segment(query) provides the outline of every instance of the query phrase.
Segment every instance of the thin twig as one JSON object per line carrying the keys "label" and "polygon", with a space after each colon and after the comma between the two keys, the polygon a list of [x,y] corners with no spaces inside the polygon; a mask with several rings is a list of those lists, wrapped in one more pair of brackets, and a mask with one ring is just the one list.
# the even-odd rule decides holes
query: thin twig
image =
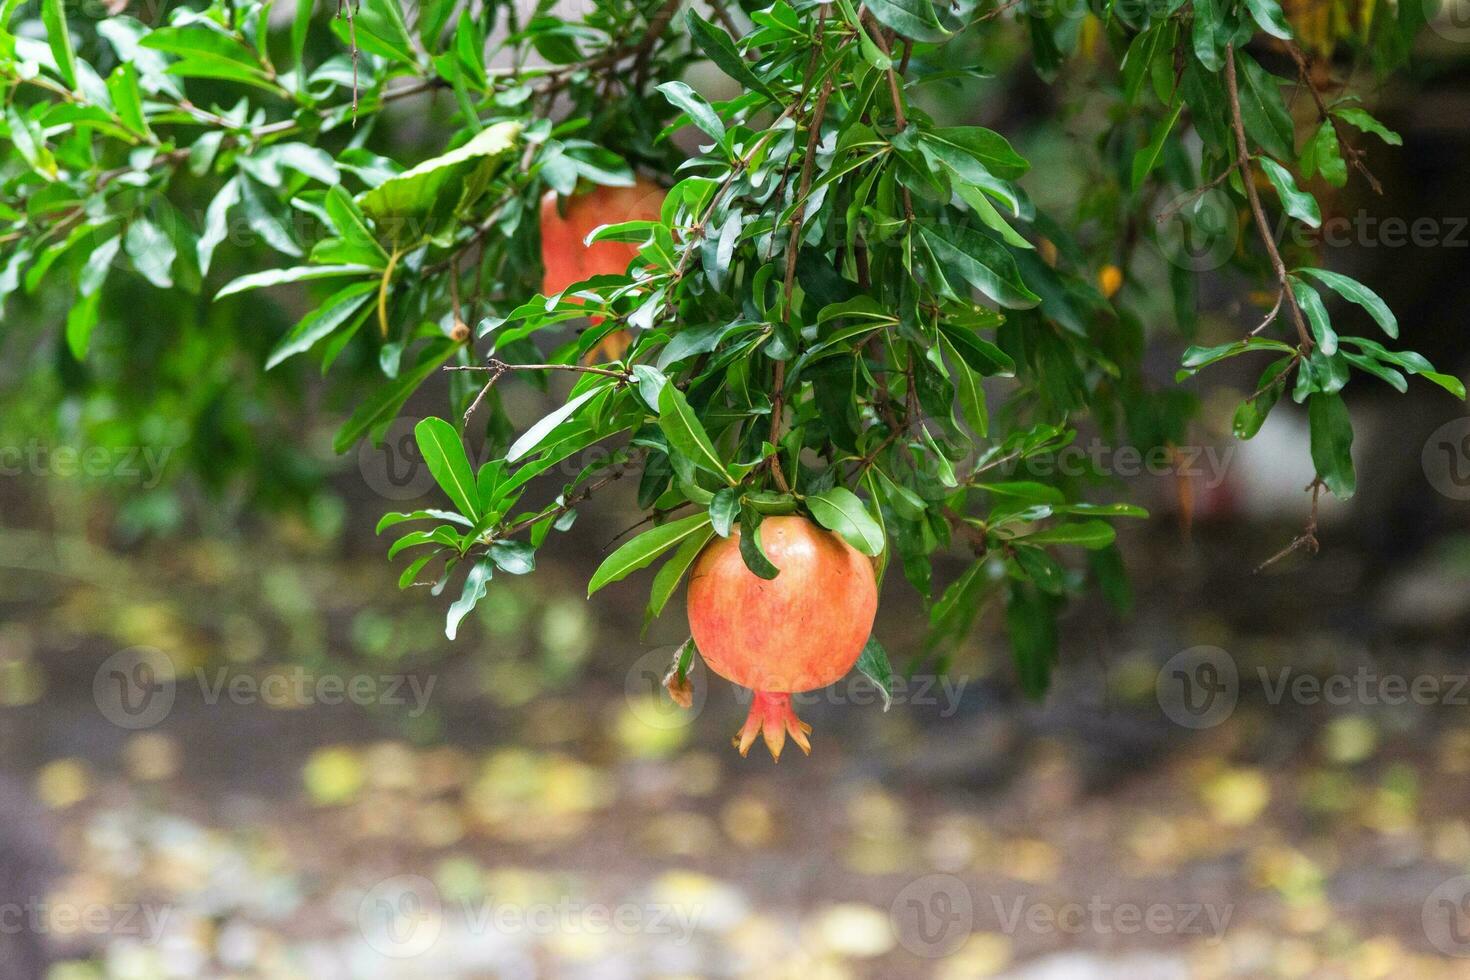
{"label": "thin twig", "polygon": [[1320,543],[1316,535],[1318,523],[1318,508],[1320,493],[1323,485],[1319,476],[1306,488],[1312,492],[1311,508],[1307,524],[1302,533],[1295,538],[1286,546],[1259,565],[1255,570],[1256,574],[1277,563],[1295,552],[1304,548],[1311,554],[1316,554],[1320,548]]}
{"label": "thin twig", "polygon": [[1238,161],[1232,160],[1223,172],[1208,182],[1183,195],[1170,205],[1156,215],[1156,221],[1161,224],[1170,218],[1188,204],[1226,180],[1238,165]]}
{"label": "thin twig", "polygon": [[484,371],[502,374],[506,372],[553,370],[604,376],[626,382],[631,380],[632,376],[628,371],[613,370],[578,364],[518,364],[506,362],[492,357],[485,365],[449,365],[442,369],[446,371]]}
{"label": "thin twig", "polygon": [[1287,291],[1283,290],[1278,291],[1277,297],[1274,304],[1268,313],[1258,326],[1250,332],[1249,336],[1253,337],[1259,334],[1270,324],[1276,319]]}
{"label": "thin twig", "polygon": [[[817,147],[820,142],[820,133],[832,87],[832,80],[830,74],[824,82],[808,122],[809,131],[797,200],[793,213],[788,241],[784,286],[786,317],[790,320],[801,234],[807,196],[810,190]],[[784,415],[785,361],[776,360],[773,381],[773,400],[769,441],[777,447]],[[775,483],[782,492],[791,492],[781,466],[778,447],[770,458],[770,468]]]}

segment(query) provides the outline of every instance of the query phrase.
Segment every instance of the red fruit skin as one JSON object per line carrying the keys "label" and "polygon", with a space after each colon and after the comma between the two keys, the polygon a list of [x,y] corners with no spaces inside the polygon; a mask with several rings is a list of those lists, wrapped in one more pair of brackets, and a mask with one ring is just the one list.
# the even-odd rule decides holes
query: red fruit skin
{"label": "red fruit skin", "polygon": [[640,176],[631,187],[599,186],[586,193],[572,197],[561,207],[555,191],[548,191],[542,198],[540,216],[543,266],[543,294],[552,296],[571,285],[594,275],[623,273],[639,252],[636,243],[598,242],[589,246],[584,244],[586,236],[599,226],[635,220],[655,220],[659,218],[665,192],[659,185]]}
{"label": "red fruit skin", "polygon": [[728,538],[716,538],[702,553],[693,568],[688,591],[688,616],[695,644],[714,673],[757,692],[796,693],[822,688],[839,680],[850,671],[868,640],[877,609],[877,585],[872,562],[838,536],[799,516],[768,517],[759,529],[765,552],[781,574],[767,581],[748,571],[739,553],[739,529]]}

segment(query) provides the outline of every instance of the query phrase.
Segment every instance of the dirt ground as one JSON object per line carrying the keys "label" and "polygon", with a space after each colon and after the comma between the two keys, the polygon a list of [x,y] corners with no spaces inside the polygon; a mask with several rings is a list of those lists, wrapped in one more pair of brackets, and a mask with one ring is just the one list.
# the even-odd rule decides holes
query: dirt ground
{"label": "dirt ground", "polygon": [[[990,616],[944,680],[917,669],[885,713],[864,681],[839,686],[797,707],[815,727],[813,756],[739,758],[727,743],[745,709],[727,684],[699,670],[693,711],[672,708],[656,686],[679,624],[637,638],[637,583],[585,602],[575,558],[496,588],[458,644],[442,640],[439,600],[399,595],[382,560],[346,555],[289,522],[243,541],[196,540],[115,553],[79,537],[4,532],[0,623],[1,849],[36,856],[34,826],[49,836],[56,873],[28,893],[14,876],[7,899],[56,960],[53,979],[178,977],[285,978],[960,977],[1470,977],[1470,696],[1458,605],[1396,615],[1424,574],[1441,592],[1464,594],[1462,569],[1448,560],[1390,579],[1367,581],[1349,546],[1254,577],[1239,533],[1201,529],[1187,546],[1171,526],[1133,533],[1124,544],[1138,575],[1134,617],[1125,622],[1088,603],[1066,617],[1059,683],[1041,705],[1012,695],[1003,637]],[[880,634],[895,656],[918,649],[915,606],[890,582]]]}

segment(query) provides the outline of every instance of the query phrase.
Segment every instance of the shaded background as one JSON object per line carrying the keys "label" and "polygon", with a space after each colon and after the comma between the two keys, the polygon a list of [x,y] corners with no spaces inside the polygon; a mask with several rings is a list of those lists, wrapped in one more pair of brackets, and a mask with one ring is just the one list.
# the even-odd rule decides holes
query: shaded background
{"label": "shaded background", "polygon": [[[0,977],[9,978],[300,977],[1346,977],[1470,976],[1470,673],[1464,638],[1470,607],[1470,417],[1438,389],[1350,386],[1361,494],[1348,504],[1322,503],[1322,552],[1252,571],[1302,530],[1309,508],[1305,417],[1285,403],[1251,444],[1229,442],[1230,412],[1256,378],[1223,369],[1185,383],[1201,405],[1185,470],[1131,463],[1100,442],[1103,498],[1140,500],[1155,515],[1120,538],[1134,582],[1133,616],[1121,620],[1096,599],[1075,604],[1063,622],[1062,665],[1046,701],[1026,704],[1015,691],[1002,630],[990,612],[945,678],[917,670],[886,713],[860,678],[806,698],[798,710],[815,728],[813,757],[739,759],[727,742],[746,711],[731,686],[697,668],[695,709],[673,708],[657,683],[685,632],[677,610],[640,638],[641,577],[584,600],[584,582],[613,539],[636,519],[630,494],[608,493],[547,548],[534,578],[496,582],[454,645],[442,639],[443,598],[398,593],[372,524],[428,492],[433,482],[412,449],[412,421],[444,404],[439,392],[421,393],[381,448],[331,456],[339,409],[303,379],[301,399],[251,401],[250,429],[200,411],[186,424],[67,430],[41,371],[57,342],[55,310],[25,309],[0,339],[0,427],[7,448],[0,503]],[[1460,378],[1470,369],[1461,324],[1470,286],[1467,35],[1449,20],[1427,35],[1414,73],[1370,94],[1375,113],[1404,136],[1404,147],[1369,146],[1382,198],[1355,182],[1322,200],[1340,242],[1322,246],[1321,260],[1377,288],[1399,314],[1406,343]],[[1055,213],[1070,213],[1087,187],[1095,115],[1055,116],[1047,88],[1003,50],[978,112],[1035,162],[1027,189]],[[1244,281],[1207,272],[1201,283],[1201,344],[1234,339],[1261,317]],[[896,576],[886,584],[877,634],[898,660],[919,653],[923,622],[916,600]],[[1157,254],[1130,265],[1129,289],[1167,326],[1167,290]],[[1157,384],[1170,384],[1182,340],[1156,345]],[[248,458],[249,477],[208,480],[209,460]],[[510,411],[524,423],[544,409],[538,394],[518,389]],[[248,386],[255,366],[241,363],[209,383]]]}

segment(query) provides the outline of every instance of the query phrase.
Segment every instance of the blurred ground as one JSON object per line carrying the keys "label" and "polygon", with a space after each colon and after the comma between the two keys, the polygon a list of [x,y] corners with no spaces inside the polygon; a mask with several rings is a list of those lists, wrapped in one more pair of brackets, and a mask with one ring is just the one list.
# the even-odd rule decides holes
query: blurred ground
{"label": "blurred ground", "polygon": [[[1396,620],[1391,607],[1426,590],[1365,582],[1351,527],[1340,524],[1323,557],[1254,577],[1248,569],[1295,529],[1203,525],[1189,544],[1163,519],[1124,541],[1137,581],[1136,616],[1124,624],[1088,605],[1067,618],[1059,686],[1042,706],[1012,697],[999,629],[988,624],[945,682],[918,674],[886,715],[860,681],[799,707],[815,728],[813,757],[740,759],[727,745],[744,712],[728,685],[700,670],[695,711],[672,709],[656,688],[681,623],[662,624],[646,642],[637,638],[638,582],[589,603],[580,597],[585,556],[493,588],[470,637],[442,641],[440,600],[394,592],[392,571],[289,521],[230,541],[203,539],[108,552],[82,535],[5,530],[0,545],[1,852],[35,853],[34,829],[50,835],[59,873],[34,894],[8,873],[0,936],[39,935],[56,958],[55,980],[91,978],[972,977],[1470,977],[1470,746],[1460,605]],[[887,591],[878,633],[895,653],[916,648],[914,605],[896,580]],[[1464,574],[1452,553],[1421,574],[1442,591]],[[578,527],[585,541],[610,536],[619,523],[607,514]]]}

